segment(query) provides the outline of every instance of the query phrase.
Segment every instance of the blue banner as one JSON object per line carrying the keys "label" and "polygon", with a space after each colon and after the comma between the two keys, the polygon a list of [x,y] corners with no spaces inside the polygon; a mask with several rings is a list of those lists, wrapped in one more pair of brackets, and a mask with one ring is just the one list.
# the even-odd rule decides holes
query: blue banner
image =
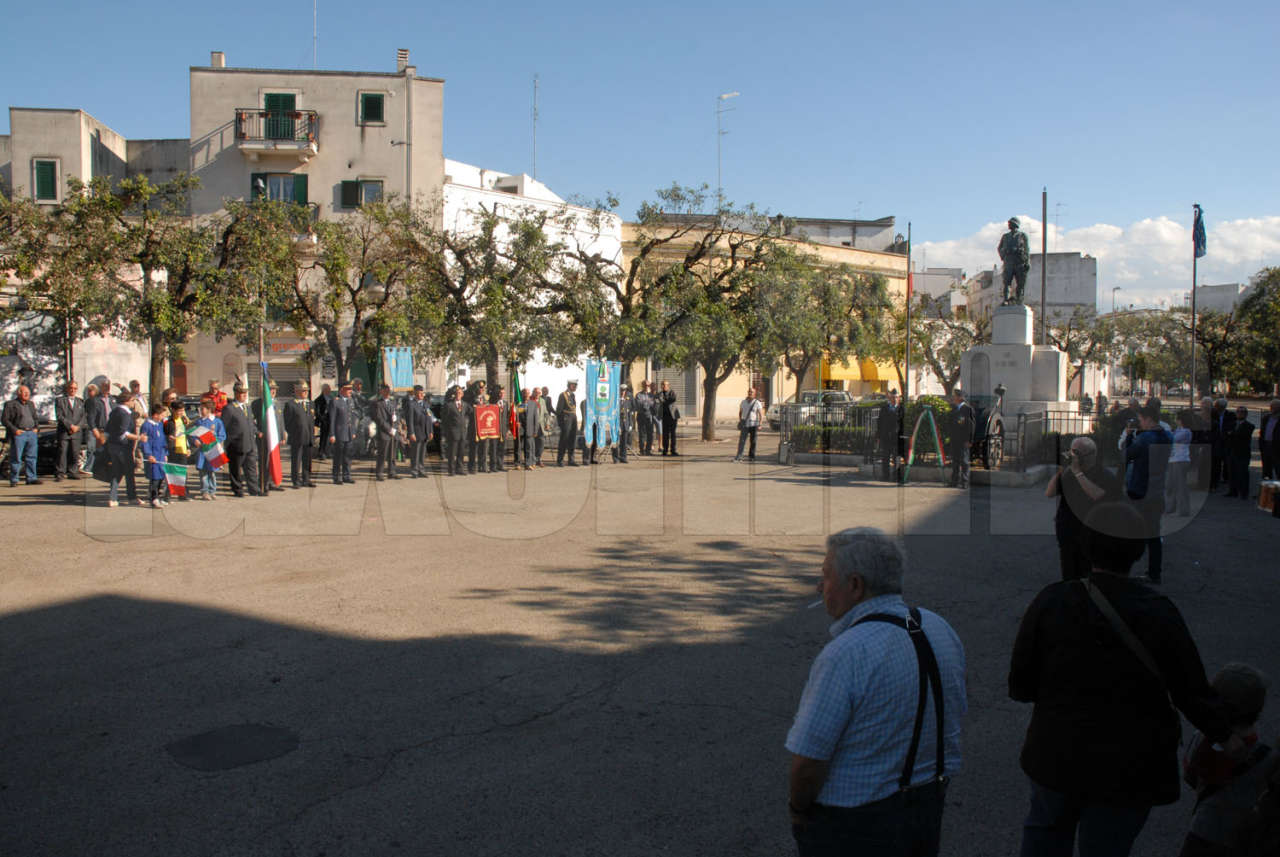
{"label": "blue banner", "polygon": [[1207,240],[1203,217],[1203,212],[1199,204],[1195,204],[1194,209],[1193,241],[1194,255],[1195,258],[1200,258],[1206,256]]}
{"label": "blue banner", "polygon": [[383,349],[384,382],[396,390],[408,390],[414,386],[414,365],[411,347],[389,347]]}
{"label": "blue banner", "polygon": [[597,442],[603,444],[617,442],[619,432],[620,384],[622,363],[614,361],[588,361],[586,368],[586,388],[584,392],[584,416],[582,429],[584,441],[590,445],[592,437],[591,427],[598,427]]}

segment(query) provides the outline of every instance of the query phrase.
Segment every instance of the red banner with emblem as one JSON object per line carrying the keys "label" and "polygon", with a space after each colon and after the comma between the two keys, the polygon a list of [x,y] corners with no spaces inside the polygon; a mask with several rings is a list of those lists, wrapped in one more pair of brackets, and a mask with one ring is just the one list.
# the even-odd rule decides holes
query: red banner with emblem
{"label": "red banner with emblem", "polygon": [[476,440],[500,439],[500,407],[496,405],[477,405],[475,409]]}

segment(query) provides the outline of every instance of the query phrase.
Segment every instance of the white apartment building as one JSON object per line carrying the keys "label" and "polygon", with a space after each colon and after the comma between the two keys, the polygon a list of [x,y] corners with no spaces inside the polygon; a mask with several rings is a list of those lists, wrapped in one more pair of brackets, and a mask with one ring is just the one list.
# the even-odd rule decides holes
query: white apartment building
{"label": "white apartment building", "polygon": [[[1229,313],[1235,310],[1243,299],[1252,291],[1252,285],[1237,283],[1213,285],[1200,285],[1196,287],[1196,303],[1197,311],[1213,311],[1223,313]],[[1185,300],[1190,307],[1190,294],[1188,293]]]}
{"label": "white apartment building", "polygon": [[[1046,309],[1051,321],[1069,317],[1077,307],[1097,308],[1097,258],[1076,252],[1048,253],[1048,265],[1045,277]],[[970,281],[969,311],[973,316],[988,315],[1001,303],[1003,288],[1001,267],[997,266],[991,272],[991,276],[979,276]],[[1045,257],[1040,254],[1031,254],[1024,298],[1025,303],[1033,309],[1039,323],[1041,280]]]}

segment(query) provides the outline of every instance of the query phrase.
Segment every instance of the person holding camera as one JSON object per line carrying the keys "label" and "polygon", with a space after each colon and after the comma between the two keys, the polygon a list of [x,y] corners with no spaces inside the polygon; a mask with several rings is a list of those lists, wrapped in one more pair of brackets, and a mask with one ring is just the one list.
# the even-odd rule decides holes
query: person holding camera
{"label": "person holding camera", "polygon": [[1062,580],[1083,579],[1089,574],[1090,566],[1084,550],[1084,522],[1096,504],[1121,499],[1121,487],[1119,479],[1102,466],[1095,442],[1087,437],[1077,437],[1072,442],[1057,472],[1050,480],[1045,492],[1046,497],[1059,497],[1059,502],[1055,517],[1055,533],[1059,546]]}
{"label": "person holding camera", "polygon": [[1131,421],[1121,439],[1126,467],[1125,490],[1144,522],[1148,559],[1147,581],[1159,585],[1162,577],[1162,542],[1160,529],[1164,508],[1164,493],[1166,474],[1174,437],[1160,421],[1160,401],[1152,397],[1139,411],[1137,427]]}

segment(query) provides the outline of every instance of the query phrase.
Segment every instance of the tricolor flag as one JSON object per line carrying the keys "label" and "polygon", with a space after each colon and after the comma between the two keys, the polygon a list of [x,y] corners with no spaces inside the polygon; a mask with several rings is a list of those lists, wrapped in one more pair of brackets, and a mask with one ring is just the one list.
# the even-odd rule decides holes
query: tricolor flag
{"label": "tricolor flag", "polygon": [[281,486],[283,477],[280,449],[280,432],[277,424],[273,398],[270,390],[267,364],[263,361],[260,365],[262,369],[263,388],[264,430],[266,452],[267,474],[274,486]]}
{"label": "tricolor flag", "polygon": [[213,430],[205,426],[195,425],[187,433],[189,438],[200,447],[200,451],[211,469],[215,470],[219,469],[227,463],[228,459]]}
{"label": "tricolor flag", "polygon": [[513,389],[512,401],[509,410],[509,425],[511,433],[515,436],[519,436],[519,420],[518,407],[524,402],[517,369],[512,367],[511,385]]}
{"label": "tricolor flag", "polygon": [[163,463],[163,468],[166,482],[167,482],[170,496],[177,497],[186,497],[186,486],[187,468],[185,464]]}

